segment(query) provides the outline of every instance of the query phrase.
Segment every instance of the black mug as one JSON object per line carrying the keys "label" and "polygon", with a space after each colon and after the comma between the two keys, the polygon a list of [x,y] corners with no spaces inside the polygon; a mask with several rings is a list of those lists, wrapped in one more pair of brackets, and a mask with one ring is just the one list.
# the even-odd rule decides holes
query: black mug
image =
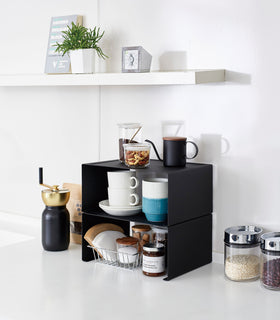
{"label": "black mug", "polygon": [[[151,143],[157,156],[160,161],[163,161],[164,166],[169,167],[184,167],[186,164],[186,160],[188,159],[192,159],[196,157],[198,153],[198,149],[197,145],[193,142],[191,141],[187,141],[187,137],[163,137],[163,160],[161,159],[160,158],[156,148],[152,141],[148,140],[144,140],[147,142]],[[186,152],[186,145],[187,143],[191,143],[194,147],[195,148],[195,152],[193,156],[191,157],[187,157]]]}

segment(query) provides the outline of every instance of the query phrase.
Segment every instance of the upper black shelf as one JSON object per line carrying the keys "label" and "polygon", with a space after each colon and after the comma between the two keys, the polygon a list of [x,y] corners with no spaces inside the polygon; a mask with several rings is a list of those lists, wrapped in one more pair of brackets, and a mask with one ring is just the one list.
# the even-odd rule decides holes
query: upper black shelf
{"label": "upper black shelf", "polygon": [[[185,167],[164,167],[162,162],[157,160],[151,160],[150,166],[143,169],[136,169],[136,174],[140,181],[145,178],[150,177],[164,177],[168,178],[168,214],[167,221],[161,225],[166,226],[170,226],[197,218],[198,217],[212,213],[212,165],[208,164],[187,163]],[[99,215],[97,216],[119,220],[155,224],[147,221],[143,213],[136,216],[117,217],[103,213],[99,206],[100,201],[108,199],[107,189],[108,185],[107,176],[107,171],[120,170],[128,170],[128,168],[118,160],[112,160],[93,163],[82,164],[82,210],[88,214]],[[141,194],[141,187],[139,191]]]}

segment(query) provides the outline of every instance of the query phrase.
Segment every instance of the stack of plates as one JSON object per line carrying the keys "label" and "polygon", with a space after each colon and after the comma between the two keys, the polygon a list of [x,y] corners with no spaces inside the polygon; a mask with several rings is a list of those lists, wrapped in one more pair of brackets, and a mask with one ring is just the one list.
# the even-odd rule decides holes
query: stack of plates
{"label": "stack of plates", "polygon": [[113,261],[117,260],[117,253],[116,255],[117,248],[116,243],[116,239],[120,238],[125,237],[124,230],[120,227],[114,224],[108,223],[101,223],[103,224],[98,224],[90,228],[86,233],[84,237],[85,239],[90,245],[99,255],[102,259],[106,260]]}

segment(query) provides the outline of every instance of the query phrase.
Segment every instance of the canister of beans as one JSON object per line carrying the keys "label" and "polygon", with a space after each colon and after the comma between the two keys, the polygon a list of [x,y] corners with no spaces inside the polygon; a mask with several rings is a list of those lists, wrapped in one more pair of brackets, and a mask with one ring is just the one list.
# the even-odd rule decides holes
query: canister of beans
{"label": "canister of beans", "polygon": [[276,290],[280,290],[280,232],[271,232],[261,235],[261,271],[260,276],[261,282],[264,287],[268,289]]}

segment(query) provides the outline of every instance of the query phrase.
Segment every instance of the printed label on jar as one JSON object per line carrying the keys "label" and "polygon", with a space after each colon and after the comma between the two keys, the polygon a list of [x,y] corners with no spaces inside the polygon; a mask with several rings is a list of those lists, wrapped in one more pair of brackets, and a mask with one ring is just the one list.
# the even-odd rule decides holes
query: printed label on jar
{"label": "printed label on jar", "polygon": [[151,273],[160,273],[164,272],[165,268],[165,258],[164,256],[156,257],[148,257],[144,255],[143,256],[143,264],[142,269],[144,272]]}

